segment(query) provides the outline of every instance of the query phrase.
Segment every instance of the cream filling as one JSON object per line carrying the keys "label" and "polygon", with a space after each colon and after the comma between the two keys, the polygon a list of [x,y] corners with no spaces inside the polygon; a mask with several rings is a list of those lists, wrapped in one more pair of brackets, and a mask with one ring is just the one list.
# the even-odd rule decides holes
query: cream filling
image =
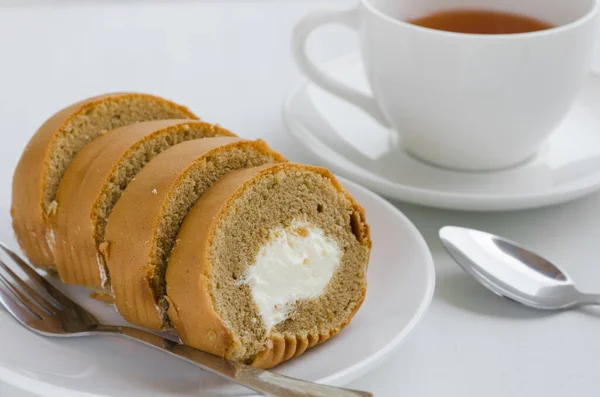
{"label": "cream filling", "polygon": [[54,229],[50,226],[49,226],[46,231],[46,236],[45,234],[46,241],[51,253],[54,253],[55,249],[56,241]]}
{"label": "cream filling", "polygon": [[242,277],[241,283],[249,285],[253,300],[257,307],[262,320],[268,334],[275,325],[287,319],[296,301],[301,300],[309,300],[317,298],[324,293],[326,286],[340,263],[341,251],[336,241],[325,235],[322,229],[310,225],[306,220],[294,219],[289,227],[283,228],[277,228],[270,231],[267,243],[260,248],[253,265],[248,268]]}
{"label": "cream filling", "polygon": [[101,288],[104,289],[107,287],[108,279],[105,267],[102,260],[100,256],[100,254],[96,253],[97,263],[99,274],[101,281]]}

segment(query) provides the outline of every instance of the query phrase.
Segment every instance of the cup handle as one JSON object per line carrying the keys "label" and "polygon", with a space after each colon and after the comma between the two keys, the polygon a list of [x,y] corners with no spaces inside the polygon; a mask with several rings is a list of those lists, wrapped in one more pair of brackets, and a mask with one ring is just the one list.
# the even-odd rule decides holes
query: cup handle
{"label": "cup handle", "polygon": [[339,24],[357,31],[359,25],[360,11],[359,7],[354,9],[343,11],[333,11],[325,10],[315,11],[305,16],[295,27],[292,38],[292,51],[296,62],[303,73],[316,84],[325,90],[349,102],[362,109],[370,115],[381,124],[386,127],[390,127],[389,123],[381,111],[374,98],[364,94],[339,82],[323,73],[308,57],[306,49],[306,43],[308,38],[313,31],[322,26],[329,23]]}

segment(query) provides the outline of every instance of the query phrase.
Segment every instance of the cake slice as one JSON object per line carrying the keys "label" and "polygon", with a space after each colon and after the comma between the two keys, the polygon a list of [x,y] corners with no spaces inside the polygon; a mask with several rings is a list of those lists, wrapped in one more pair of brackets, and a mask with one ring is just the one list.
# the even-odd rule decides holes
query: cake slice
{"label": "cake slice", "polygon": [[152,329],[159,330],[168,326],[165,310],[164,274],[171,249],[176,243],[176,234],[188,211],[205,190],[223,176],[231,171],[265,164],[286,161],[283,157],[270,149],[263,141],[249,141],[238,138],[223,137],[194,140],[178,144],[158,155],[147,164],[127,187],[108,218],[103,251],[107,261],[116,308],[125,319],[133,324]]}
{"label": "cake slice", "polygon": [[[366,292],[366,273],[371,243],[363,209],[342,188],[330,172],[320,168],[284,162],[233,172],[225,176],[205,192],[191,209],[179,231],[176,244],[169,258],[166,276],[166,287],[169,319],[184,343],[219,356],[265,368],[272,367],[299,354],[336,334],[347,325],[362,303]],[[158,285],[156,294],[164,288]]]}
{"label": "cake slice", "polygon": [[157,120],[137,123],[112,130],[90,143],[77,154],[67,169],[59,185],[56,201],[58,205],[55,214],[49,217],[48,230],[55,238],[54,259],[61,279],[65,282],[94,288],[99,293],[108,286],[108,280],[105,259],[102,250],[107,219],[126,187],[140,170],[151,160],[160,153],[176,144],[197,138],[235,135],[229,131],[204,122],[192,120]]}
{"label": "cake slice", "polygon": [[60,180],[72,159],[84,146],[103,133],[114,128],[142,121],[162,119],[198,119],[187,108],[158,97],[139,93],[116,93],[90,98],[74,104],[58,112],[45,122],[31,139],[24,151],[14,173],[11,212],[16,237],[22,249],[32,264],[39,267],[53,268],[53,256],[46,238],[46,223],[48,214],[52,213],[56,207],[55,198]]}

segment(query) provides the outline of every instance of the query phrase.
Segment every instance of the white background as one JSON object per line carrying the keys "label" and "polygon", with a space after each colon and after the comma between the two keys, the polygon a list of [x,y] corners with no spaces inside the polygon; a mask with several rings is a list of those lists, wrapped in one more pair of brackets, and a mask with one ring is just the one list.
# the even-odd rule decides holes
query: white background
{"label": "white background", "polygon": [[[311,9],[326,7],[345,8],[355,3],[348,0],[201,1],[101,2],[96,3],[4,0],[0,6],[0,182],[0,206],[8,206],[12,173],[21,151],[32,133],[54,111],[81,98],[109,91],[139,90],[164,96],[187,105],[207,121],[219,123],[246,138],[265,138],[269,144],[294,161],[313,162],[285,132],[280,114],[283,99],[301,77],[290,56],[289,43],[292,25]],[[383,366],[348,386],[374,392],[376,396],[557,396],[600,396],[600,311],[591,309],[555,314],[534,312],[493,296],[460,271],[437,242],[437,229],[447,223],[481,228],[522,242],[562,265],[585,290],[600,292],[600,194],[576,202],[539,210],[498,214],[450,212],[395,203],[425,235],[436,260],[437,284],[435,297],[428,315],[407,342]],[[311,42],[311,51],[317,60],[325,60],[354,50],[357,44],[352,34],[335,28],[325,28]],[[0,384],[0,396],[22,396],[18,392]],[[600,70],[600,50],[593,64]]]}

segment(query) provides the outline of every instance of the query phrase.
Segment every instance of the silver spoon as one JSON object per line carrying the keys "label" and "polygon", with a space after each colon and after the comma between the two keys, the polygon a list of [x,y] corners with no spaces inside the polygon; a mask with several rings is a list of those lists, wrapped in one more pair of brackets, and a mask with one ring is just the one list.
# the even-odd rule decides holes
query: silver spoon
{"label": "silver spoon", "polygon": [[496,294],[537,309],[552,310],[567,309],[585,305],[600,305],[600,295],[582,293],[575,286],[569,276],[547,260],[509,240],[491,234],[476,230],[452,226],[446,226],[440,229],[439,236],[445,248],[457,263],[467,272],[473,276],[482,284]]}

